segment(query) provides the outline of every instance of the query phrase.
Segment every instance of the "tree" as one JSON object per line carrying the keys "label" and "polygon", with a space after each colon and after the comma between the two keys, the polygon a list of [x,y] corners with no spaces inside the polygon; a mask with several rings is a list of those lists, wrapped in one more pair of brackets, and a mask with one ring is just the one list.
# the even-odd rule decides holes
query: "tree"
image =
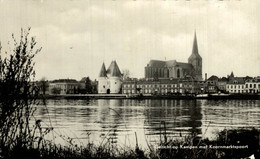
{"label": "tree", "polygon": [[91,82],[92,84],[92,82],[89,77],[83,77],[81,80],[81,82],[84,82],[85,86],[85,93],[93,93],[92,86]]}
{"label": "tree", "polygon": [[47,83],[46,78],[43,77],[40,81],[39,84],[40,89],[43,95],[45,95],[46,91],[48,87],[48,81]]}
{"label": "tree", "polygon": [[[4,156],[9,159],[10,151],[17,147],[22,147],[27,148],[33,144],[34,139],[34,135],[30,126],[29,122],[36,108],[35,107],[37,94],[34,94],[36,87],[33,81],[35,74],[34,67],[35,63],[33,61],[35,55],[41,51],[41,48],[36,49],[35,46],[36,44],[35,37],[29,37],[30,28],[26,30],[21,29],[21,36],[18,42],[15,38],[13,34],[12,36],[14,48],[8,52],[5,52],[6,56],[2,59],[0,59],[0,74],[1,78],[0,87],[0,103],[1,107],[0,116],[0,146],[1,152],[0,156]],[[1,46],[0,48],[0,54],[1,52]]]}
{"label": "tree", "polygon": [[92,88],[91,81],[89,77],[87,77],[85,83],[86,92],[88,93],[92,93]]}
{"label": "tree", "polygon": [[54,94],[60,94],[61,92],[61,90],[62,89],[58,88],[55,87],[51,89],[51,93]]}

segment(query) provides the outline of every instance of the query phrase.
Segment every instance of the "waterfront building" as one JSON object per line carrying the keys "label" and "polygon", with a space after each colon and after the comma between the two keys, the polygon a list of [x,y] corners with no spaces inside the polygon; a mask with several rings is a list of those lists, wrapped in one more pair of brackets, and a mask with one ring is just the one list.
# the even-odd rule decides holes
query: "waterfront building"
{"label": "waterfront building", "polygon": [[[133,78],[128,78],[124,80],[122,84],[122,93],[125,94],[133,94],[142,93],[137,91],[139,91],[139,89],[137,89],[137,80],[139,79]],[[138,86],[139,88],[139,85]]]}
{"label": "waterfront building", "polygon": [[217,93],[218,91],[217,83],[218,83],[219,78],[217,76],[213,75],[211,77],[206,80],[205,85],[205,91],[208,93]]}
{"label": "waterfront building", "polygon": [[141,94],[160,95],[181,94],[200,93],[201,89],[203,85],[203,81],[197,81],[190,77],[180,79],[176,78],[152,80],[148,79],[128,79],[123,81],[122,88],[122,93],[125,94]]}
{"label": "waterfront building", "polygon": [[118,66],[116,62],[117,61],[112,61],[108,69],[106,70],[105,64],[103,62],[101,69],[100,74],[99,72],[98,85],[98,93],[103,94],[111,94],[109,93],[116,94],[121,93],[122,79],[122,75]]}
{"label": "waterfront building", "polygon": [[79,85],[79,83],[74,79],[58,79],[60,80],[55,80],[50,82],[49,85],[49,93],[52,94],[74,94],[78,93]]}
{"label": "waterfront building", "polygon": [[248,93],[254,93],[252,94],[256,93],[259,93],[260,91],[260,79],[256,78],[252,79],[249,79],[245,81],[245,92]]}
{"label": "waterfront building", "polygon": [[188,63],[178,62],[175,60],[164,61],[156,60],[150,60],[150,61],[145,68],[145,78],[148,79],[160,79],[179,78],[183,78],[187,76],[191,76],[197,80],[202,80],[202,59],[200,55],[199,54],[196,34],[195,32],[193,44],[192,53],[188,59]]}
{"label": "waterfront building", "polygon": [[226,92],[226,86],[228,82],[228,79],[225,77],[223,77],[219,79],[217,83],[218,90],[222,92]]}
{"label": "waterfront building", "polygon": [[227,83],[226,87],[226,91],[231,94],[237,94],[246,93],[245,88],[245,79],[242,77],[233,77],[228,79],[230,80]]}

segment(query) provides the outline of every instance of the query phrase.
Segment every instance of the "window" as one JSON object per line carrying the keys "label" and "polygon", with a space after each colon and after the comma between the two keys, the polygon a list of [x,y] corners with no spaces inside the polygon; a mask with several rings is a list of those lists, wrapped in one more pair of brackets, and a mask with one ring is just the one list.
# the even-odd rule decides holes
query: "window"
{"label": "window", "polygon": [[178,68],[177,73],[177,78],[180,78],[180,70]]}
{"label": "window", "polygon": [[246,88],[248,88],[248,84],[246,84]]}
{"label": "window", "polygon": [[252,88],[252,84],[250,84],[250,88]]}
{"label": "window", "polygon": [[256,84],[254,84],[254,88],[256,88]]}

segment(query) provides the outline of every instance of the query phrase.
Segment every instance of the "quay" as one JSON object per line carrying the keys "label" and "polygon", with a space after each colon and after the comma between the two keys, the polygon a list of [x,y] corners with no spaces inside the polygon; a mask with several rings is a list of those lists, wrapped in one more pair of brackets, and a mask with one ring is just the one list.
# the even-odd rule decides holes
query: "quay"
{"label": "quay", "polygon": [[224,99],[241,100],[260,100],[260,95],[258,94],[233,94],[229,94],[225,96],[212,95],[210,94],[207,96],[202,96],[204,97],[193,95],[189,95],[191,94],[185,95],[156,95],[146,94],[142,95],[134,94],[61,94],[57,95],[47,95],[41,96],[38,98],[51,99],[207,99],[220,100]]}

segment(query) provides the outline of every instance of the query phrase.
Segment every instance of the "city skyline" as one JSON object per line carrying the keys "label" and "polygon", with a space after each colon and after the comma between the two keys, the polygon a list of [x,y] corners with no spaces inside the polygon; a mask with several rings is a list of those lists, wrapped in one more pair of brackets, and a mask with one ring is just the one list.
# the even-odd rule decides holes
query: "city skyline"
{"label": "city skyline", "polygon": [[225,76],[225,77],[233,71],[236,76],[260,76],[260,71],[259,66],[260,60],[259,31],[260,23],[258,16],[260,8],[260,2],[256,1],[249,3],[242,1],[143,1],[128,1],[124,2],[116,1],[44,1],[18,1],[10,2],[3,0],[0,3],[0,18],[5,20],[0,22],[1,26],[0,33],[0,40],[3,47],[2,54],[8,50],[8,41],[11,41],[11,36],[13,32],[18,39],[21,28],[31,27],[30,36],[36,36],[37,46],[43,48],[41,52],[36,56],[36,79],[40,79],[44,77],[49,80],[65,78],[71,78],[79,80],[83,77],[89,76],[92,79],[97,79],[103,61],[107,67],[112,60],[116,60],[121,71],[125,69],[129,69],[131,77],[144,78],[144,68],[150,60],[176,60],[180,62],[187,62],[187,58],[192,52],[193,39],[195,29],[197,34],[198,47],[199,53],[203,59],[202,76],[207,73],[209,78],[212,74],[220,77]]}

